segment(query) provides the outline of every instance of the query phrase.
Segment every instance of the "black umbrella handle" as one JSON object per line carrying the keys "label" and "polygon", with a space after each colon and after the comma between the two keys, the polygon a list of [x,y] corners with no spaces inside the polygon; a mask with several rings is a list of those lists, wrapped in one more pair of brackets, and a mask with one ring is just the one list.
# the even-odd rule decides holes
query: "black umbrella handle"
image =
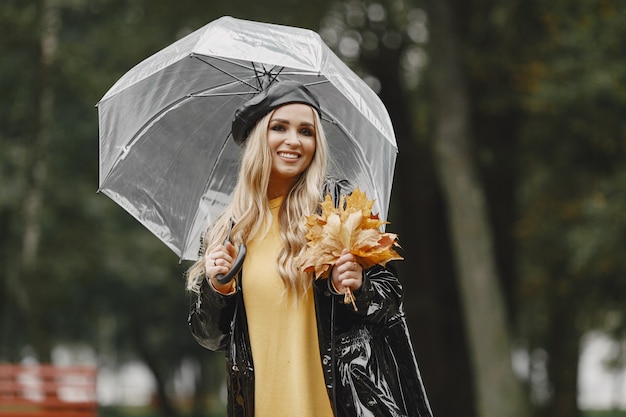
{"label": "black umbrella handle", "polygon": [[[238,274],[243,264],[246,255],[247,249],[244,243],[240,244],[237,256],[230,270],[227,274],[218,274],[216,278],[219,284],[225,284],[231,281],[234,276]],[[231,241],[231,235],[232,229],[234,225],[234,221],[232,221],[226,238],[223,245]]]}

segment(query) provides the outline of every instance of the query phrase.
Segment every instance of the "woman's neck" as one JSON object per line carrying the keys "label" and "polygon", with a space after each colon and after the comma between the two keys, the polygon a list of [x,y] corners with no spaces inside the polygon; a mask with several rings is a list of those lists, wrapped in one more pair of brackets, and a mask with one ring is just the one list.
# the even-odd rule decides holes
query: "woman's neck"
{"label": "woman's neck", "polygon": [[268,201],[278,197],[283,197],[287,195],[293,186],[295,182],[278,181],[274,181],[270,180],[267,191],[267,195]]}

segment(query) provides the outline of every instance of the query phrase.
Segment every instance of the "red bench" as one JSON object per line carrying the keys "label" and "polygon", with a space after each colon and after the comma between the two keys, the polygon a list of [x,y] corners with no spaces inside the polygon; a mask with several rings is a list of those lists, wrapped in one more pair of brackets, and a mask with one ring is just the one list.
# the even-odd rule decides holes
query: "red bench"
{"label": "red bench", "polygon": [[8,364],[0,364],[0,416],[27,417],[95,417],[98,413],[96,394],[96,383],[97,371],[95,367],[89,366],[20,365]]}

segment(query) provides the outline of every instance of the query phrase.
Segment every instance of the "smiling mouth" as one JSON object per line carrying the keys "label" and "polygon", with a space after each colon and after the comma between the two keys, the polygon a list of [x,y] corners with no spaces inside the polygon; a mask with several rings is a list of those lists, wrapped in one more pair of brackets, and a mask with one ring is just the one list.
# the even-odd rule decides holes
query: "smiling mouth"
{"label": "smiling mouth", "polygon": [[298,159],[300,156],[298,154],[292,153],[283,152],[279,152],[278,155],[281,157],[288,159]]}

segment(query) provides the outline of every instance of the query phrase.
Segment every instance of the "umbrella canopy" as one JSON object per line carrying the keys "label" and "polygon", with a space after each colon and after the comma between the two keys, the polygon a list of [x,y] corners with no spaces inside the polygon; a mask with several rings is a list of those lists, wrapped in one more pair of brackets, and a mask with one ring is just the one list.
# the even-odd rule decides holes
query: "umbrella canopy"
{"label": "umbrella canopy", "polygon": [[317,33],[304,29],[223,17],[208,24],[148,58],[127,72],[104,96],[97,105],[99,116],[99,189],[125,209],[183,259],[197,260],[201,234],[207,226],[229,203],[237,178],[241,149],[231,138],[231,124],[235,110],[270,84],[284,80],[294,80],[304,84],[319,98],[323,125],[330,147],[329,173],[336,178],[347,179],[376,201],[373,210],[386,219],[391,191],[397,148],[392,125],[386,109],[376,94],[330,50]]}

